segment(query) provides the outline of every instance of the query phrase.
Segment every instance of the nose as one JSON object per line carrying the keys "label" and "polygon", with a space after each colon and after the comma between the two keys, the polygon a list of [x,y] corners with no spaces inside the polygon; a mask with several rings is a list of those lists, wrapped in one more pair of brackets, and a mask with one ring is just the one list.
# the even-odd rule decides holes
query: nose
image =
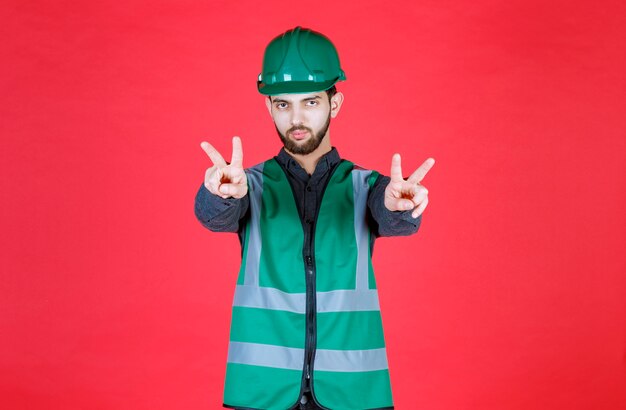
{"label": "nose", "polygon": [[291,125],[294,126],[301,126],[304,122],[304,114],[302,110],[298,107],[294,107],[291,113]]}

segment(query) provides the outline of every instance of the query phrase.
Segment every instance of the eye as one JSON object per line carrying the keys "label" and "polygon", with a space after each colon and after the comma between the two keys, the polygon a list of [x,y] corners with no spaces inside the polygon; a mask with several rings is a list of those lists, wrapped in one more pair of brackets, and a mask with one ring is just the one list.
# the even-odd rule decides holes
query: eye
{"label": "eye", "polygon": [[307,100],[307,105],[310,106],[314,106],[318,105],[318,101],[314,100],[309,100],[308,102]]}
{"label": "eye", "polygon": [[280,102],[276,104],[276,108],[281,109],[287,108],[287,103],[283,102]]}

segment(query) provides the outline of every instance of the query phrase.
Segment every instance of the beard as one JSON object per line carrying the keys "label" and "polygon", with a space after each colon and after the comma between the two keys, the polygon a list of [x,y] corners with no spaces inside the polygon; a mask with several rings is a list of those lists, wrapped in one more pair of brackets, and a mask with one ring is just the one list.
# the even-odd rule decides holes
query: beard
{"label": "beard", "polygon": [[305,143],[299,144],[280,132],[276,126],[276,130],[283,144],[285,149],[291,153],[301,155],[308,155],[317,149],[321,143],[329,128],[331,116],[330,115],[330,111],[327,120],[323,127],[315,134],[312,129],[302,126],[293,127],[287,130],[286,134],[297,131],[307,131],[311,137]]}

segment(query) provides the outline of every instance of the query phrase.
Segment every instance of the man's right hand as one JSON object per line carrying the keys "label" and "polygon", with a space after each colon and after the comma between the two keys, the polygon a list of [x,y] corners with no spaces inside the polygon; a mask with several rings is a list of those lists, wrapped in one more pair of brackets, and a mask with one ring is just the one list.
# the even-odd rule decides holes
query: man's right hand
{"label": "man's right hand", "polygon": [[236,136],[232,139],[233,150],[230,164],[228,164],[217,150],[209,143],[204,141],[200,144],[202,148],[213,162],[213,166],[206,171],[204,185],[210,192],[223,198],[241,198],[245,196],[248,190],[247,179],[243,166],[243,159],[242,144],[240,138]]}

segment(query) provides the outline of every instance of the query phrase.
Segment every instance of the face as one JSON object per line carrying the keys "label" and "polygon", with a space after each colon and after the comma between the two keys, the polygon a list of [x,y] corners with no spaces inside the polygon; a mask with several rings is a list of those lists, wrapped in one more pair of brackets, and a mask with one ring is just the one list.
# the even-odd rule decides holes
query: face
{"label": "face", "polygon": [[330,119],[335,117],[339,110],[343,96],[339,93],[335,94],[330,101],[325,91],[316,93],[296,94],[283,94],[272,96],[266,99],[267,107],[274,121],[277,132],[287,151],[294,154],[307,155],[316,150],[327,135],[330,123]]}

